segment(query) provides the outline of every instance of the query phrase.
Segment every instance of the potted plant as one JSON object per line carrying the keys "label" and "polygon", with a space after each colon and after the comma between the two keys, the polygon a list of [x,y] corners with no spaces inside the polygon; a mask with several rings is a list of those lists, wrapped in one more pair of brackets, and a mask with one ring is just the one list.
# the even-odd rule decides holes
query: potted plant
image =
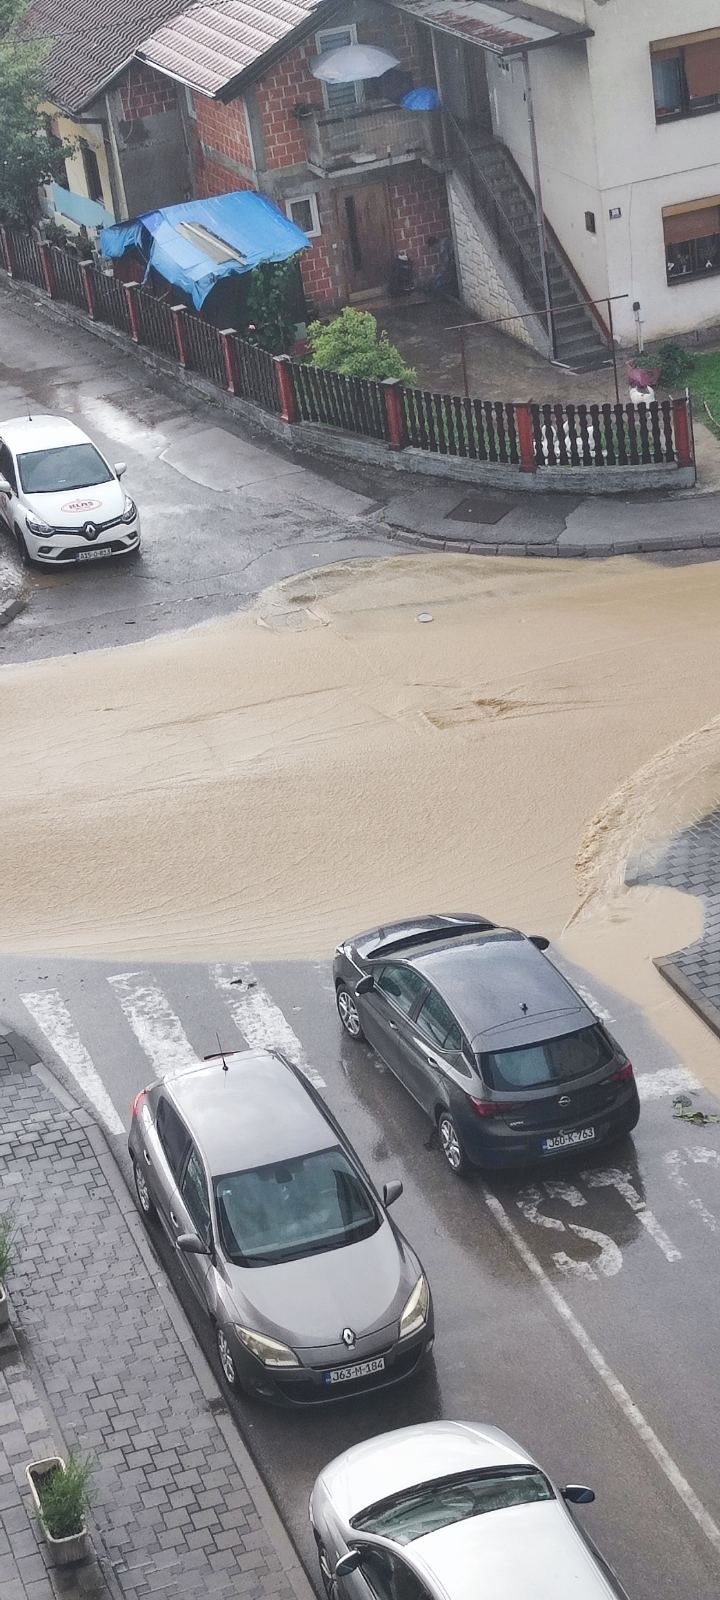
{"label": "potted plant", "polygon": [[89,1537],[86,1524],[86,1517],[89,1504],[89,1487],[93,1469],[92,1460],[72,1450],[65,1461],[61,1456],[53,1456],[28,1464],[26,1474],[38,1518],[52,1558],[57,1565],[66,1565],[86,1559],[89,1547]]}
{"label": "potted plant", "polygon": [[9,1321],[9,1303],[5,1283],[10,1267],[12,1259],[12,1243],[14,1231],[14,1226],[11,1214],[0,1214],[0,1330],[6,1327]]}

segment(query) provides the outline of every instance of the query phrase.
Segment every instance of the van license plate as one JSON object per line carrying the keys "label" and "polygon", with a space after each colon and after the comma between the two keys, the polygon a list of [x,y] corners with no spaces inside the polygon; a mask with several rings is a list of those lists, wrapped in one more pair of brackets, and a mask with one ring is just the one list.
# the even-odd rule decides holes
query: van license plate
{"label": "van license plate", "polygon": [[325,1384],[335,1384],[360,1378],[383,1371],[385,1367],[385,1361],[384,1356],[349,1366],[325,1372],[322,1379]]}
{"label": "van license plate", "polygon": [[543,1151],[548,1152],[586,1143],[592,1141],[595,1137],[595,1130],[592,1126],[577,1130],[573,1130],[545,1139],[542,1144]]}

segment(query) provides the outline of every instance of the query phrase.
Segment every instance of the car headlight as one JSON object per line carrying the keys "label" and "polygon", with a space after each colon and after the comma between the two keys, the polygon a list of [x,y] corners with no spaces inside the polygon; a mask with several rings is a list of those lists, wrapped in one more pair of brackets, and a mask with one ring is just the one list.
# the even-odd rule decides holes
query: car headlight
{"label": "car headlight", "polygon": [[129,524],[133,522],[137,516],[137,508],[133,500],[127,495],[125,495],[123,512],[120,520],[124,523]]}
{"label": "car headlight", "polygon": [[430,1293],[427,1279],[421,1274],[405,1306],[400,1319],[400,1338],[406,1337],[420,1330],[426,1324],[430,1302]]}
{"label": "car headlight", "polygon": [[267,1367],[276,1368],[298,1367],[300,1363],[295,1353],[284,1344],[258,1332],[236,1324],[235,1331],[242,1344]]}
{"label": "car headlight", "polygon": [[26,526],[28,531],[32,534],[39,537],[45,537],[52,534],[54,530],[52,526],[42,519],[26,514]]}

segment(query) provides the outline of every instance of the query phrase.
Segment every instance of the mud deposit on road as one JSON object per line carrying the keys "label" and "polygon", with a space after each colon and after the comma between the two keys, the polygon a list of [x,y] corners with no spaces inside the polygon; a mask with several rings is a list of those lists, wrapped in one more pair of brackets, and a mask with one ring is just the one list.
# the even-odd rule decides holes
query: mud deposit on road
{"label": "mud deposit on road", "polygon": [[[541,563],[416,555],[347,564],[296,578],[265,594],[252,612],[127,648],[5,668],[0,675],[2,947],[117,959],[324,956],[348,930],[427,907],[475,909],[539,932],[558,933],[596,882],[613,840],[638,832],[667,749],[710,721],[720,708],[718,632],[720,563],[667,568],[631,559],[609,563]],[[676,784],[682,819],[699,804],[701,761],[693,784]]]}

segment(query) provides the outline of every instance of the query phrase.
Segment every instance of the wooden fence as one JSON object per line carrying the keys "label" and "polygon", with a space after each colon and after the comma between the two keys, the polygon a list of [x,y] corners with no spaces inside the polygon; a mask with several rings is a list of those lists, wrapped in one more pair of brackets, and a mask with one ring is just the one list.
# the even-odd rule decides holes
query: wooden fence
{"label": "wooden fence", "polygon": [[489,464],[518,473],[542,473],[550,469],[586,470],[691,467],[694,463],[691,410],[688,398],[640,404],[546,404],[481,400],[407,387],[395,379],[378,382],[322,370],[284,356],[275,357],[230,329],[220,330],[205,320],[146,292],[138,284],[123,284],[97,266],[23,232],[0,226],[0,264],[11,277],[26,280],[52,297],[70,303],[150,349],[292,424],[314,425],[385,445],[392,451],[413,449],[438,457]]}

